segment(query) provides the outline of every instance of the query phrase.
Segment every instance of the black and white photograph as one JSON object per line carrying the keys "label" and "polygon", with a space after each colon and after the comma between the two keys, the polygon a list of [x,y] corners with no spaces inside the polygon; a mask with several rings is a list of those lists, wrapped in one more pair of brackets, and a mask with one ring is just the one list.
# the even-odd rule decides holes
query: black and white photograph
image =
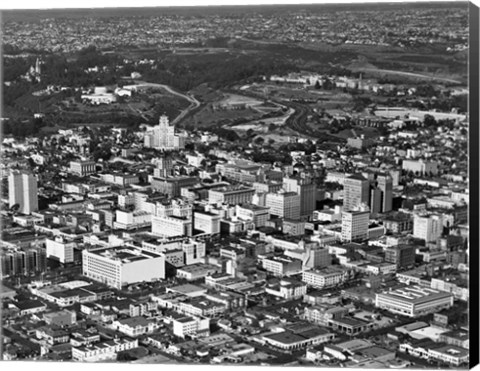
{"label": "black and white photograph", "polygon": [[0,219],[0,369],[43,366],[40,370],[61,370],[73,363],[106,363],[110,371],[121,365],[129,371],[144,365],[186,366],[205,371],[214,366],[239,366],[246,371],[263,366],[384,369],[470,369],[478,363],[478,232],[478,48],[478,5],[468,1],[338,2],[165,2],[104,1],[79,3],[48,1],[1,4]]}

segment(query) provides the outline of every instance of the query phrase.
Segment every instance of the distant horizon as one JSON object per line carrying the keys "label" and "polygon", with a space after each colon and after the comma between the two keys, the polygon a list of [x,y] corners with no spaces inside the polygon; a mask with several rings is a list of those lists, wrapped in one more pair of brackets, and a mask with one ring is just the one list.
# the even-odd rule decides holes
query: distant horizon
{"label": "distant horizon", "polygon": [[109,0],[87,1],[84,6],[80,6],[70,7],[63,2],[56,0],[43,0],[39,2],[34,2],[30,0],[21,0],[14,3],[17,6],[9,8],[0,7],[0,13],[8,14],[9,13],[36,11],[46,12],[51,11],[64,11],[111,10],[120,9],[124,10],[137,9],[166,9],[219,8],[224,9],[228,8],[265,7],[295,7],[299,6],[316,7],[328,7],[361,6],[367,5],[374,6],[378,5],[383,6],[403,6],[407,4],[421,7],[438,5],[442,6],[452,6],[454,7],[468,5],[470,1],[466,0],[449,0],[419,1],[411,0],[407,1],[391,0],[384,1],[380,0],[348,0],[300,1],[287,1],[283,0],[269,1],[258,1],[254,0],[246,1],[235,1],[227,3],[216,1],[191,1],[183,0],[177,1],[178,5],[172,5],[168,2],[162,1],[155,3],[149,3],[149,0],[141,0],[139,5],[132,6],[132,1],[124,0],[120,0],[116,2]]}
{"label": "distant horizon", "polygon": [[38,19],[51,17],[74,18],[81,16],[96,17],[115,17],[156,16],[163,14],[188,13],[194,11],[202,11],[202,13],[227,12],[263,11],[268,12],[302,8],[314,11],[314,10],[335,11],[339,9],[349,8],[353,10],[369,9],[374,8],[379,11],[403,8],[460,8],[470,6],[468,1],[443,0],[431,1],[352,1],[333,2],[328,0],[324,2],[291,2],[265,3],[257,2],[241,4],[183,5],[177,5],[133,6],[122,6],[120,1],[118,6],[62,8],[32,8],[0,9],[0,14],[3,21],[9,21],[24,17]]}

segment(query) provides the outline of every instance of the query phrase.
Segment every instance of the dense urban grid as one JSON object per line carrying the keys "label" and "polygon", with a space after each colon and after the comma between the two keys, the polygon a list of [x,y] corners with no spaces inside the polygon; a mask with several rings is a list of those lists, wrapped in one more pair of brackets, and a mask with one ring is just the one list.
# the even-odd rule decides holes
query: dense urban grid
{"label": "dense urban grid", "polygon": [[5,12],[2,36],[4,65],[1,164],[1,242],[2,360],[51,360],[97,362],[242,364],[382,368],[456,368],[469,366],[469,277],[467,57],[468,45],[467,3],[408,5],[322,6],[142,9],[137,14],[116,10],[92,12]]}

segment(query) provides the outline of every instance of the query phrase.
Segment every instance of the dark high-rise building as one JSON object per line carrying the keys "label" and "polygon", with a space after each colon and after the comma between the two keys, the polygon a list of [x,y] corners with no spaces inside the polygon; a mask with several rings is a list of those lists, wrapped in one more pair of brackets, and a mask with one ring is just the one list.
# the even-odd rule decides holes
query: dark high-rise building
{"label": "dark high-rise building", "polygon": [[309,176],[305,176],[298,178],[283,178],[283,187],[286,192],[294,192],[300,195],[300,216],[311,216],[316,206],[316,186],[311,177]]}
{"label": "dark high-rise building", "polygon": [[393,187],[393,181],[390,175],[377,175],[371,185],[372,188],[370,204],[371,212],[374,213],[383,213],[388,212],[392,210],[392,203],[393,195],[392,191]]}
{"label": "dark high-rise building", "polygon": [[369,206],[370,193],[369,195],[370,188],[369,181],[362,176],[363,175],[353,175],[345,179],[344,188],[344,197],[343,199],[344,211],[350,211],[355,209],[363,203]]}
{"label": "dark high-rise building", "polygon": [[398,268],[407,268],[414,265],[415,261],[415,246],[411,245],[400,245],[396,246],[388,247],[385,251],[385,262],[396,264]]}
{"label": "dark high-rise building", "polygon": [[31,247],[21,250],[14,250],[6,249],[1,252],[0,262],[2,267],[2,273],[4,277],[19,275],[26,275],[32,273],[40,273],[46,271],[46,249],[39,247]]}

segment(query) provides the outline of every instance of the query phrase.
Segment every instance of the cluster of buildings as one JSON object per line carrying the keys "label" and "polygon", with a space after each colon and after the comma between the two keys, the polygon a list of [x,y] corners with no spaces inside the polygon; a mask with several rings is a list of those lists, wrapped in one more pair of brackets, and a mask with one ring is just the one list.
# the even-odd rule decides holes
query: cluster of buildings
{"label": "cluster of buildings", "polygon": [[[160,15],[154,10],[140,11],[108,18],[102,16],[82,18],[80,22],[76,17],[53,18],[47,14],[37,22],[18,21],[13,17],[5,20],[5,30],[2,36],[3,43],[32,50],[43,50],[57,52],[68,52],[77,51],[93,44],[98,48],[112,48],[130,46],[141,47],[159,45],[170,47],[203,43],[213,38],[223,37],[290,42],[326,43],[335,45],[342,44],[374,45],[403,47],[436,44],[444,45],[448,51],[460,51],[467,47],[468,27],[463,28],[459,26],[467,22],[468,12],[466,7],[459,6],[453,11],[447,8],[385,9],[351,9],[335,8],[325,9],[321,6],[303,6],[296,8],[290,8],[280,12],[272,12],[268,9],[259,8],[254,12],[240,8],[233,10],[231,14],[221,13],[214,8],[204,10],[193,17],[188,13],[178,12]],[[140,16],[143,22],[136,22]],[[93,42],[91,35],[96,35]],[[52,31],[54,24],[56,31]]]}
{"label": "cluster of buildings", "polygon": [[[2,238],[0,249],[4,338],[2,359],[69,360],[85,362],[113,361],[137,358],[141,363],[161,352],[163,357],[189,362],[299,365],[305,362],[319,366],[401,368],[409,366],[466,366],[469,359],[469,233],[468,117],[454,112],[432,112],[438,126],[425,125],[426,112],[393,107],[378,107],[375,116],[349,117],[355,125],[384,129],[376,139],[355,135],[339,143],[312,142],[308,152],[300,148],[307,140],[297,140],[292,147],[240,142],[232,144],[213,133],[179,132],[166,116],[161,116],[158,125],[141,130],[79,128],[59,131],[46,138],[3,139],[1,208]],[[467,18],[463,11],[391,9],[379,12],[333,11],[328,17],[317,12],[300,11],[283,15],[255,13],[248,17],[205,15],[192,18],[165,15],[142,17],[144,30],[129,26],[129,19],[41,20],[30,27],[7,19],[2,36],[4,43],[67,51],[84,48],[101,25],[103,32],[95,40],[96,46],[109,47],[132,44],[173,46],[200,43],[219,35],[232,38],[400,46],[439,42],[461,50],[467,34],[450,25]],[[314,87],[329,82],[335,87],[376,93],[393,90],[394,86],[353,78],[334,78],[309,73],[270,77],[270,81]],[[93,104],[109,104],[132,92],[126,87],[113,93],[101,87],[80,97]],[[285,161],[254,162],[253,153],[279,150]],[[24,77],[32,81],[41,77],[40,61]],[[415,22],[433,16],[438,23],[420,27]],[[107,156],[95,156],[101,148]],[[192,36],[191,28],[203,30]],[[54,29],[57,41],[49,40]],[[415,94],[410,86],[404,94]],[[136,31],[118,32],[118,28]]]}
{"label": "cluster of buildings", "polygon": [[[23,143],[8,139],[2,152],[12,160],[4,165],[9,193],[2,198],[4,234],[1,261],[4,284],[14,289],[6,291],[6,359],[34,357],[92,362],[118,359],[141,348],[156,348],[187,361],[201,359],[218,364],[226,361],[264,363],[288,353],[294,362],[301,358],[313,363],[363,367],[396,367],[431,361],[457,366],[468,363],[468,334],[463,316],[468,304],[468,191],[459,161],[457,175],[447,172],[436,149],[421,148],[417,138],[396,136],[399,145],[408,140],[409,150],[388,156],[399,158],[376,168],[361,165],[362,157],[350,157],[351,172],[338,172],[343,156],[321,148],[310,157],[296,150],[293,164],[260,164],[214,148],[211,154],[185,151],[185,140],[196,142],[198,138],[191,136],[180,137],[165,116],[151,132],[139,132],[129,140],[112,133],[117,155],[101,163],[78,151],[68,161],[46,157],[41,174],[27,161],[15,160],[18,151],[40,155],[36,141],[27,140]],[[57,134],[65,148],[77,148],[90,140],[88,132],[69,130]],[[325,170],[323,182],[318,182],[315,163],[319,162]],[[25,344],[14,341],[19,334],[36,334]],[[369,341],[355,346],[347,342],[360,335]],[[9,295],[20,289],[27,289],[29,297]],[[231,346],[220,350],[215,346],[217,338]],[[425,323],[424,330],[409,326],[414,321]],[[370,340],[369,332],[381,331],[383,336]],[[437,180],[438,186],[415,182]],[[457,135],[461,122],[448,135]],[[418,193],[407,193],[410,186]],[[53,145],[45,141],[43,148]]]}

